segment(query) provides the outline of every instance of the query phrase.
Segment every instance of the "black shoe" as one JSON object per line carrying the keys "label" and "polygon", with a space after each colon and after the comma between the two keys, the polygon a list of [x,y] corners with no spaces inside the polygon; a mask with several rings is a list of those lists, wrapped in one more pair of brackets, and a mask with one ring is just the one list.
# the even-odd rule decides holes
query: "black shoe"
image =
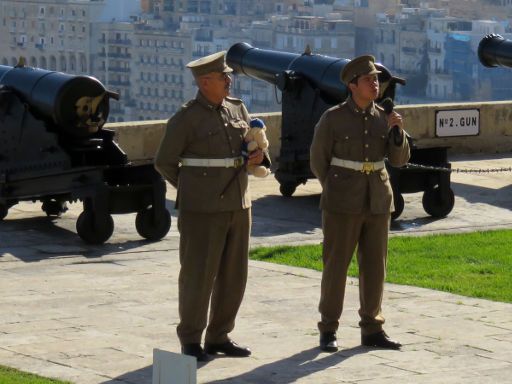
{"label": "black shoe", "polygon": [[249,348],[240,346],[233,341],[230,340],[226,342],[218,344],[209,343],[205,343],[205,352],[209,354],[223,353],[227,356],[238,357],[247,357],[251,355],[251,352]]}
{"label": "black shoe", "polygon": [[324,332],[320,334],[320,348],[322,351],[329,352],[334,352],[338,351],[338,347],[337,340],[335,332]]}
{"label": "black shoe", "polygon": [[188,355],[196,358],[198,362],[204,362],[209,360],[208,356],[203,349],[199,343],[189,343],[191,344],[186,344],[182,345],[181,350],[182,354]]}
{"label": "black shoe", "polygon": [[362,345],[372,347],[377,347],[389,349],[399,350],[402,345],[398,342],[391,339],[388,336],[384,331],[380,331],[380,332],[368,335],[361,335],[361,341]]}

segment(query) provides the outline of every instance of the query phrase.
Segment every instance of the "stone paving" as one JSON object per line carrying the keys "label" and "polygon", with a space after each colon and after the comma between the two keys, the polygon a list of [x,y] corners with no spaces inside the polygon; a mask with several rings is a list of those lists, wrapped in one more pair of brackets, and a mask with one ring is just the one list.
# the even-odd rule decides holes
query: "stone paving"
{"label": "stone paving", "polygon": [[[77,203],[60,219],[47,219],[39,209],[39,204],[21,203],[11,209],[6,219],[0,223],[0,363],[46,376],[69,380],[78,384],[101,383],[151,384],[153,347],[178,352],[179,346],[175,332],[177,317],[178,236],[174,210],[172,232],[162,241],[150,244],[139,239],[134,227],[134,215],[115,215],[115,235],[103,246],[85,246],[75,234],[74,225],[81,208]],[[384,302],[387,333],[404,343],[403,351],[388,351],[361,347],[359,341],[357,279],[349,279],[345,308],[339,333],[341,350],[334,354],[321,353],[317,348],[318,338],[316,327],[320,277],[318,272],[259,262],[250,262],[249,281],[233,338],[251,347],[254,355],[245,359],[218,357],[198,368],[199,383],[485,383],[509,383],[512,376],[512,304],[473,299],[415,287],[387,284]],[[430,219],[421,208],[421,194],[405,195],[406,209],[391,229],[393,235],[463,231],[512,227],[512,174],[508,173],[480,175],[452,174],[452,186],[456,195],[455,208],[447,218],[439,220]],[[313,180],[299,187],[294,198],[286,199],[279,196],[277,184],[273,178],[251,180],[254,200],[252,244],[292,244],[321,242],[320,213],[317,208],[319,187]],[[511,156],[498,155],[454,159],[451,166],[466,168],[491,168],[510,165]],[[169,208],[174,204],[174,190],[168,190]]]}

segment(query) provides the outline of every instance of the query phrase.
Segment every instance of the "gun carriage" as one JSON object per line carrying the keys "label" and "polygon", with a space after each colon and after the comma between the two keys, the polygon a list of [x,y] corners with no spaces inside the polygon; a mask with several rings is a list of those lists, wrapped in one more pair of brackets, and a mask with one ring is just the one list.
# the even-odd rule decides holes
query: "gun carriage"
{"label": "gun carriage", "polygon": [[[280,154],[277,160],[278,166],[275,176],[280,185],[280,191],[283,196],[291,196],[299,185],[314,177],[309,167],[309,153],[315,125],[325,110],[345,100],[348,95],[348,90],[340,80],[340,72],[349,60],[313,54],[308,50],[302,55],[286,52],[258,49],[246,43],[237,43],[228,50],[226,59],[229,66],[233,68],[235,73],[262,80],[274,85],[282,92],[282,117]],[[386,161],[386,166],[389,172],[394,195],[395,211],[392,215],[393,220],[403,212],[404,200],[401,194],[424,191],[423,206],[427,213],[436,217],[446,216],[453,208],[454,196],[450,186],[450,173],[431,169],[393,168]],[[418,149],[412,144],[411,163],[449,168],[446,147]],[[376,63],[376,67],[382,72],[378,75],[380,86],[380,93],[377,103],[387,98],[394,98],[397,84],[405,85],[405,80],[394,76],[382,64]]]}
{"label": "gun carriage", "polygon": [[83,211],[78,218],[76,228],[78,235],[87,243],[100,244],[109,239],[115,229],[111,214],[136,212],[136,229],[141,236],[150,240],[160,239],[168,232],[171,222],[169,213],[165,207],[165,183],[150,163],[134,164],[129,162],[126,155],[114,140],[114,131],[102,128],[108,117],[110,98],[117,99],[117,94],[108,91],[97,79],[87,76],[79,76],[27,67],[21,63],[14,67],[0,65],[0,221],[5,218],[10,208],[21,201],[42,201],[42,210],[49,216],[59,216],[67,210],[66,202],[83,201]]}

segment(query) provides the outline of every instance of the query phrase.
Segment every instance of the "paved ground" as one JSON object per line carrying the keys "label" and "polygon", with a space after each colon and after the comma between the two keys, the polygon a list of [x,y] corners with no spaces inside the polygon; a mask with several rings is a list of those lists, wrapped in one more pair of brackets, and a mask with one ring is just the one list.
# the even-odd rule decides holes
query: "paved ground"
{"label": "paved ground", "polygon": [[[115,216],[116,232],[105,246],[85,246],[73,232],[80,208],[77,204],[59,220],[44,218],[38,204],[24,203],[12,208],[0,227],[0,363],[47,376],[57,377],[79,383],[151,383],[152,349],[157,348],[177,352],[179,347],[175,333],[177,318],[178,235],[174,224],[165,241],[150,244],[140,240],[134,229],[134,215]],[[198,383],[509,383],[512,375],[512,305],[468,298],[418,288],[387,284],[384,305],[387,333],[406,344],[401,352],[369,349],[359,346],[357,280],[350,280],[340,332],[342,349],[336,354],[319,353],[316,326],[320,276],[317,272],[251,261],[248,288],[233,338],[252,347],[253,356],[246,359],[217,358],[199,368]],[[422,211],[420,194],[405,195],[406,206],[403,214],[393,226],[393,235],[475,230],[512,227],[512,172],[480,175],[454,174],[451,181],[457,199],[453,212],[443,220],[432,220]],[[269,179],[252,180],[254,211],[253,245],[314,242],[321,242],[320,214],[317,209],[319,186],[313,181],[299,187],[295,197],[286,200],[279,196],[276,181]],[[481,156],[454,160],[453,167],[486,169],[510,166],[512,156]],[[168,191],[169,206],[174,202],[174,191]]]}

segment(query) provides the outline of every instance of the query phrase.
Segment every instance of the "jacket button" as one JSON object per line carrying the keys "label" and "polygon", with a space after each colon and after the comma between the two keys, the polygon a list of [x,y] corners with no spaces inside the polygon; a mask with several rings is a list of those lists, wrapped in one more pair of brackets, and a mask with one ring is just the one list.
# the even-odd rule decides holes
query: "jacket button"
{"label": "jacket button", "polygon": [[338,174],[334,174],[334,177],[337,178],[338,176]]}
{"label": "jacket button", "polygon": [[368,130],[366,130],[365,129],[364,134],[368,134]]}
{"label": "jacket button", "polygon": [[367,144],[365,144],[365,148],[368,148],[370,146]]}
{"label": "jacket button", "polygon": [[347,136],[344,138],[348,140],[350,138]]}
{"label": "jacket button", "polygon": [[365,157],[365,161],[369,161],[369,158]]}
{"label": "jacket button", "polygon": [[208,174],[205,172],[204,171],[203,176],[206,176]]}

